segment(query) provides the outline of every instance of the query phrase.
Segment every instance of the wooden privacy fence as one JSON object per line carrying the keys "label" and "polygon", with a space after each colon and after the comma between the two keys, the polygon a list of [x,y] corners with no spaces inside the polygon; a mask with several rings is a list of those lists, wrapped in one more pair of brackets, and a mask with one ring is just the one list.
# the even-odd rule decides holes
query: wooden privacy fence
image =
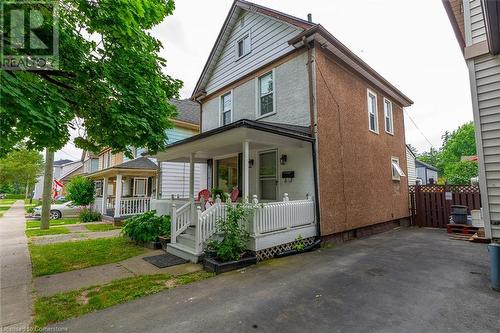
{"label": "wooden privacy fence", "polygon": [[411,224],[415,226],[428,227],[445,228],[448,223],[451,210],[451,205],[461,205],[466,206],[471,210],[476,210],[481,208],[480,192],[479,187],[474,185],[411,185],[409,188],[409,195]]}

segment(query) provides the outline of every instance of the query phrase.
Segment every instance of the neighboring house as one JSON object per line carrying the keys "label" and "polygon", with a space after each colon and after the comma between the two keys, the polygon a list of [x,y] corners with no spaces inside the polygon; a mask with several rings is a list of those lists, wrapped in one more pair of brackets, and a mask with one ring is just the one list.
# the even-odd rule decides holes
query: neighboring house
{"label": "neighboring house", "polygon": [[500,139],[500,27],[498,23],[500,19],[500,6],[498,1],[476,0],[442,0],[447,12],[461,50],[464,56],[469,71],[479,167],[479,181],[481,193],[483,219],[485,223],[485,233],[487,238],[500,238],[500,185],[498,171],[500,167],[500,147],[498,143]]}
{"label": "neighboring house", "polygon": [[416,185],[417,178],[416,163],[416,156],[407,144],[406,149],[407,170],[407,175],[408,185]]}
{"label": "neighboring house", "polygon": [[[190,169],[194,170],[194,163],[206,163],[208,171],[208,188],[216,187],[228,192],[237,186],[242,200],[263,203],[253,215],[249,249],[256,251],[259,258],[269,257],[292,246],[299,236],[308,244],[316,238],[347,239],[398,223],[408,217],[408,184],[403,170],[407,169],[404,133],[403,109],[413,102],[357,56],[320,25],[245,1],[235,1],[232,6],[191,97],[201,104],[201,133],[170,145],[155,156],[159,161],[190,162]],[[190,202],[176,202],[169,252],[196,261],[208,239],[215,233],[215,221],[221,217],[220,203],[204,210],[200,203],[194,202],[195,190],[190,188]],[[168,207],[171,203],[166,201],[156,205]]]}
{"label": "neighboring house", "polygon": [[[55,184],[60,184],[65,185],[70,179],[72,177],[80,173],[82,165],[82,161],[74,161],[67,159],[63,159],[54,161],[53,172],[53,191],[58,193],[53,193],[53,197],[57,198],[59,196],[65,195],[64,186],[62,187]],[[33,194],[33,198],[38,200],[42,199],[43,191],[43,186],[44,176],[42,175],[38,178]]]}
{"label": "neighboring house", "polygon": [[415,162],[417,177],[417,182],[421,185],[425,185],[436,184],[438,179],[438,168],[423,162],[417,159]]}
{"label": "neighboring house", "polygon": [[[94,203],[95,208],[99,210],[105,220],[118,221],[130,216],[150,210],[151,198],[174,197],[184,198],[188,195],[189,179],[189,168],[184,164],[163,162],[159,168],[156,160],[147,156],[147,151],[142,148],[133,148],[133,158],[129,158],[120,152],[113,154],[110,148],[102,150],[97,156],[88,156],[84,163],[84,167],[91,168],[90,172],[86,172],[87,176],[96,182],[96,199]],[[172,100],[171,102],[176,105],[178,114],[173,120],[174,128],[166,130],[166,136],[169,143],[173,143],[199,133],[199,123],[200,115],[199,104],[188,100]],[[206,171],[204,165],[196,165],[194,187],[199,190],[206,187]]]}

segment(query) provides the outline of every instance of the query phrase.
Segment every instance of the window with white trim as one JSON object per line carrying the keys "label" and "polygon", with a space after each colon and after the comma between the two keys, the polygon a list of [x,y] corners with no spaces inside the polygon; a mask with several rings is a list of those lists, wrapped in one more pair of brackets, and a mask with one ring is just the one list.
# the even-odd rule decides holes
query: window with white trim
{"label": "window with white trim", "polygon": [[269,114],[275,113],[274,106],[274,83],[273,72],[271,71],[258,78],[258,116],[263,116]]}
{"label": "window with white trim", "polygon": [[368,112],[369,126],[369,130],[378,133],[378,127],[377,106],[377,95],[373,92],[370,90],[367,91]]}
{"label": "window with white trim", "polygon": [[242,57],[250,53],[251,49],[251,43],[250,34],[248,33],[245,35],[240,39],[236,42],[237,60]]}
{"label": "window with white trim", "polygon": [[405,176],[405,175],[402,169],[399,164],[399,158],[395,157],[391,157],[392,178],[392,180],[400,181],[400,178]]}
{"label": "window with white trim", "polygon": [[108,151],[103,154],[103,164],[102,169],[105,169],[111,167],[111,151]]}
{"label": "window with white trim", "polygon": [[98,196],[103,196],[103,182],[101,181],[95,181],[95,195]]}
{"label": "window with white trim", "polygon": [[147,178],[134,178],[134,185],[133,192],[133,196],[138,197],[146,196],[147,186]]}
{"label": "window with white trim", "polygon": [[385,131],[390,134],[394,134],[393,118],[393,114],[392,103],[391,101],[385,98],[384,99],[384,115],[385,127]]}
{"label": "window with white trim", "polygon": [[232,93],[230,92],[221,96],[221,100],[220,105],[221,103],[221,123],[222,125],[226,125],[232,122]]}

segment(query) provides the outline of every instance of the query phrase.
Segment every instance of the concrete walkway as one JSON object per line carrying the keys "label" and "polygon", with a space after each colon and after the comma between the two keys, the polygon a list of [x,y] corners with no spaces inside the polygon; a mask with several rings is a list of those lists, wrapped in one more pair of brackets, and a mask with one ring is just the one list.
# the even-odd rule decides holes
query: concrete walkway
{"label": "concrete walkway", "polygon": [[21,329],[25,329],[30,325],[31,319],[31,309],[32,299],[31,295],[32,285],[32,277],[31,262],[25,234],[24,202],[19,200],[15,202],[11,208],[0,218],[0,326],[2,331]]}
{"label": "concrete walkway", "polygon": [[485,245],[450,239],[443,230],[401,229],[306,254],[265,262],[241,272],[233,272],[145,297],[54,325],[67,328],[71,332],[177,332],[399,332],[500,332],[500,293],[489,288],[487,251]]}
{"label": "concrete walkway", "polygon": [[46,276],[35,278],[35,288],[38,296],[49,296],[57,293],[84,288],[96,285],[100,285],[108,283],[114,280],[143,275],[163,274],[180,275],[195,272],[202,269],[201,265],[189,263],[160,269],[142,259],[142,258],[166,253],[162,250],[156,250],[115,263],[98,266]]}

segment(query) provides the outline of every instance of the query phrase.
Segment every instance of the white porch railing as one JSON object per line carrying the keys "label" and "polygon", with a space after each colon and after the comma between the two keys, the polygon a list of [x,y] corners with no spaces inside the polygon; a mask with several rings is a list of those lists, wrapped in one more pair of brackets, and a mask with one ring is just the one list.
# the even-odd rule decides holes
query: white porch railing
{"label": "white porch railing", "polygon": [[217,229],[217,221],[226,218],[226,207],[217,194],[217,198],[214,204],[204,211],[202,213],[200,205],[197,208],[197,223],[195,235],[195,253],[202,253],[203,249],[203,245],[210,237],[216,233]]}
{"label": "white porch railing", "polygon": [[150,197],[132,197],[130,198],[122,198],[120,201],[120,215],[123,216],[133,215],[140,214],[146,212],[150,210]]}
{"label": "white porch railing", "polygon": [[99,212],[99,213],[103,214],[102,209],[102,197],[95,197],[94,199],[93,208],[94,210]]}
{"label": "white porch railing", "polygon": [[106,207],[107,211],[109,209],[114,209],[115,207],[115,198],[113,197],[108,197],[107,200]]}
{"label": "white porch railing", "polygon": [[176,238],[189,227],[191,219],[192,210],[191,207],[193,203],[191,202],[187,202],[178,209],[177,209],[175,204],[172,204],[171,223],[171,242],[172,244],[176,243]]}

